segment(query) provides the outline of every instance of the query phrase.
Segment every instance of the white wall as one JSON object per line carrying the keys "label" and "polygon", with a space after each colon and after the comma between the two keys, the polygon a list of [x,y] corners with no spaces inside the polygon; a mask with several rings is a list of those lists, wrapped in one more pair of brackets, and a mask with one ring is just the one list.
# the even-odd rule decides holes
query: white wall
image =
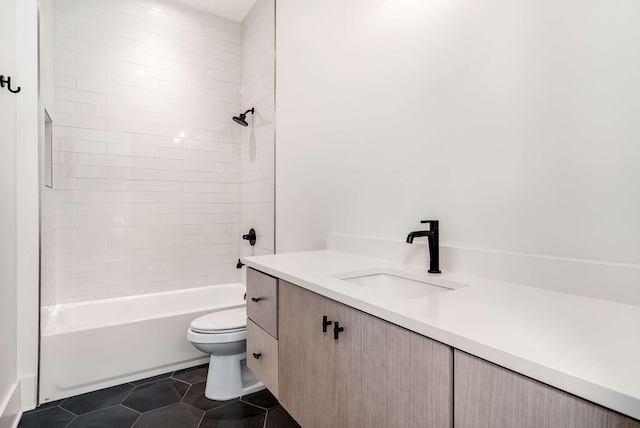
{"label": "white wall", "polygon": [[17,323],[18,335],[17,356],[21,395],[22,410],[35,409],[36,401],[38,360],[39,266],[39,185],[38,181],[39,135],[38,119],[39,115],[38,92],[39,87],[38,72],[38,0],[21,0],[16,2],[17,62],[22,90],[17,100],[16,143],[16,165],[17,247],[18,317]]}
{"label": "white wall", "polygon": [[361,0],[345,1],[278,0],[277,5],[277,110],[277,252],[323,248],[328,231],[403,240],[408,231],[420,229],[420,219],[440,219],[442,243],[491,249],[640,264],[640,144],[640,79],[640,58],[635,53],[640,34],[640,11],[635,1],[540,1],[484,0],[476,2],[433,0]]}
{"label": "white wall", "polygon": [[241,256],[273,254],[275,233],[274,228],[274,179],[275,169],[274,165],[275,145],[274,136],[275,48],[274,44],[275,22],[275,0],[258,0],[242,22],[242,84],[241,109],[242,113],[253,107],[255,111],[254,116],[248,115],[249,127],[241,129],[241,228],[244,235],[251,228],[255,228],[257,235],[256,245],[252,247],[247,240],[241,243]]}
{"label": "white wall", "polygon": [[[17,381],[17,296],[16,251],[16,144],[15,123],[18,94],[12,94],[5,88],[0,90],[0,197],[2,201],[0,205],[0,374],[0,428],[10,427],[15,413],[6,407],[14,392]],[[15,25],[16,9],[14,0],[0,0],[0,52],[0,74],[12,77],[13,88],[20,85],[17,74],[16,45],[16,29]]]}
{"label": "white wall", "polygon": [[55,81],[56,157],[53,205],[56,246],[57,303],[88,300],[239,281],[235,263],[240,253],[240,128],[230,120],[240,109],[241,25],[209,14],[158,0],[141,1],[111,0],[107,1],[57,0],[56,4],[55,39]]}
{"label": "white wall", "polygon": [[13,88],[21,87],[21,92],[12,95],[6,88],[0,90],[0,196],[0,311],[0,418],[0,428],[14,427],[21,410],[35,408],[36,398],[38,327],[38,177],[37,169],[38,153],[37,105],[38,85],[37,0],[1,0],[0,8],[3,12],[0,18],[0,74],[11,76]]}

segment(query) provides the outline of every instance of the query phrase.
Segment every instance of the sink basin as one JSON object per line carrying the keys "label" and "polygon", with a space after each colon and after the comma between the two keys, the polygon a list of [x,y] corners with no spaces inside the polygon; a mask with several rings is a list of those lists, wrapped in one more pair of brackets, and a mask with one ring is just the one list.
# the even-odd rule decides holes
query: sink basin
{"label": "sink basin", "polygon": [[377,268],[337,274],[333,277],[366,289],[387,297],[402,299],[412,299],[435,295],[468,286],[466,284],[440,279],[431,275],[406,272],[393,269]]}

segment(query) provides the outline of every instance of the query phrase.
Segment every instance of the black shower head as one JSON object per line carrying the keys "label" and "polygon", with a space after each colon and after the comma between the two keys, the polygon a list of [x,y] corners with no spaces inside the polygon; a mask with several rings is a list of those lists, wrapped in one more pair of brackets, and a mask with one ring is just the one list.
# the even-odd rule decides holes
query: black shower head
{"label": "black shower head", "polygon": [[254,108],[251,108],[244,113],[239,115],[240,116],[234,116],[233,119],[235,122],[243,126],[247,127],[248,125],[247,121],[246,120],[246,115],[249,113],[254,113]]}
{"label": "black shower head", "polygon": [[244,114],[239,115],[241,116],[234,116],[233,119],[235,122],[243,126],[248,126],[248,124],[245,119],[246,115]]}

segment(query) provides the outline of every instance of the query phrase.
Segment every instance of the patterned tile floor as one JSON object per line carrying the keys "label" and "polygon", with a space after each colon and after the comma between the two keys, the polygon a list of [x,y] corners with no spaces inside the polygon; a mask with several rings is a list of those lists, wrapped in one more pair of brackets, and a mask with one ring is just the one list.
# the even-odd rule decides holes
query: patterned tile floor
{"label": "patterned tile floor", "polygon": [[176,428],[286,428],[300,427],[278,403],[277,399],[268,391],[264,390],[241,398],[225,401],[215,401],[207,399],[204,395],[207,365],[178,371],[85,394],[45,404],[23,415],[18,428]]}

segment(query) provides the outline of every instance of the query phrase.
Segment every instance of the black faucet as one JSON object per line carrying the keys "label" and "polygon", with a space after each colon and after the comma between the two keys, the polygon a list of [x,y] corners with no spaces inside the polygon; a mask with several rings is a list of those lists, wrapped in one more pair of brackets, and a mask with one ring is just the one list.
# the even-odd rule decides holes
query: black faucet
{"label": "black faucet", "polygon": [[417,231],[409,233],[406,240],[407,243],[413,243],[414,238],[419,237],[428,237],[428,243],[430,259],[430,267],[428,271],[430,273],[434,273],[438,274],[442,272],[439,268],[439,220],[424,220],[420,222],[429,224],[430,231]]}

